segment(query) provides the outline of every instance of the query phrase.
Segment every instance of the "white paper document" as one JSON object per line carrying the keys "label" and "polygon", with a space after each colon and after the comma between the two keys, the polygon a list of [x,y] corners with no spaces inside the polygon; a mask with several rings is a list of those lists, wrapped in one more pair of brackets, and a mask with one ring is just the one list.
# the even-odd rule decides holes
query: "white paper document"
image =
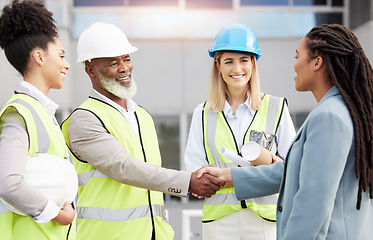
{"label": "white paper document", "polygon": [[227,158],[241,166],[245,167],[253,165],[249,162],[249,161],[243,158],[235,153],[224,147],[222,147],[221,149],[220,147],[219,153],[223,156]]}

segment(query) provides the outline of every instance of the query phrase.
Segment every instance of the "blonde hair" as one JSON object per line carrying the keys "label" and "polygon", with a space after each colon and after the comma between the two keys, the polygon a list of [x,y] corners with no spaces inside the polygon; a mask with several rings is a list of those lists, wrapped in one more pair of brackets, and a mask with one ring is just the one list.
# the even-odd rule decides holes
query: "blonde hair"
{"label": "blonde hair", "polygon": [[[225,100],[231,98],[228,90],[227,85],[223,79],[216,65],[218,63],[220,64],[221,57],[225,51],[219,51],[215,52],[214,61],[213,61],[211,74],[209,86],[209,91],[207,109],[213,112],[219,112],[223,110],[225,105]],[[249,102],[251,110],[258,110],[261,105],[261,101],[260,82],[256,59],[254,55],[249,53],[243,52],[239,52],[249,55],[254,63],[251,76],[249,81],[247,90],[245,92],[246,98],[249,98]]]}

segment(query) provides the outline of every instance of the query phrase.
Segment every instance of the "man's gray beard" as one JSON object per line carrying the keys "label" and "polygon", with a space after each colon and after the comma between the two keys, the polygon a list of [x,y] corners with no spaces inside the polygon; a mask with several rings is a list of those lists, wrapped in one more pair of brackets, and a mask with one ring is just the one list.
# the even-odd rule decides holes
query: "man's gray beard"
{"label": "man's gray beard", "polygon": [[115,78],[109,78],[104,76],[100,73],[98,72],[99,79],[102,85],[105,89],[105,90],[114,95],[122,99],[126,99],[133,98],[135,95],[137,91],[137,86],[132,76],[130,82],[124,84],[118,83],[120,82],[115,81]]}

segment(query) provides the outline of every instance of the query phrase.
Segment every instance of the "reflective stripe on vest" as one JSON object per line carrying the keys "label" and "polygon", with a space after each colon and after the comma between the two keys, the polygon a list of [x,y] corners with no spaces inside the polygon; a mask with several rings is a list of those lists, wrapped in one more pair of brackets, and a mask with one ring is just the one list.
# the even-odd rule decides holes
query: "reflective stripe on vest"
{"label": "reflective stripe on vest", "polygon": [[[85,239],[97,240],[106,239],[108,231],[113,236],[125,236],[129,239],[150,239],[153,229],[155,230],[155,235],[157,239],[173,239],[174,234],[172,228],[167,223],[162,220],[164,208],[163,205],[163,193],[157,192],[120,183],[107,176],[82,159],[78,159],[74,156],[74,165],[78,173],[79,185],[77,205],[78,219],[78,234],[80,238]],[[88,111],[95,115],[100,121],[105,129],[118,140],[128,152],[132,158],[155,165],[161,166],[161,160],[158,142],[153,121],[147,111],[139,106],[137,106],[135,113],[138,122],[139,130],[138,135],[133,129],[125,118],[117,109],[106,103],[90,97],[77,109],[80,111]],[[70,147],[68,136],[70,116],[62,125],[62,131],[68,146]],[[88,229],[83,226],[90,226]]]}
{"label": "reflective stripe on vest", "polygon": [[[133,220],[137,218],[147,217],[151,217],[149,209],[149,206],[141,206],[136,208],[120,209],[95,208],[93,207],[79,207],[77,211],[78,213],[78,218],[87,219],[92,219],[104,221],[126,221]],[[91,178],[95,177],[98,178],[109,178],[109,177],[96,169],[90,171],[79,174],[79,187],[87,184]],[[153,214],[155,216],[162,217],[164,208],[162,205],[152,204]]]}
{"label": "reflective stripe on vest", "polygon": [[[248,199],[244,201],[238,201],[234,192],[234,187],[219,190],[216,195],[205,199],[205,204],[203,210],[203,221],[209,221],[217,219],[236,211],[242,209],[242,207],[247,207],[256,212],[263,218],[271,221],[275,220],[277,196],[273,195],[260,198]],[[238,167],[237,164],[219,154],[218,149],[223,146],[240,155],[237,144],[229,125],[226,120],[223,112],[216,113],[209,111],[205,107],[203,111],[203,121],[204,137],[206,154],[209,164],[222,168],[227,168]],[[250,130],[269,133],[275,135],[282,112],[284,102],[284,98],[273,97],[266,94],[262,100],[262,105],[255,115],[244,137],[244,143],[250,140]],[[273,146],[270,143],[269,150]]]}
{"label": "reflective stripe on vest", "polygon": [[[42,105],[34,98],[25,94],[15,93],[0,112],[1,117],[8,108],[13,107],[24,119],[29,140],[28,156],[37,153],[46,153],[65,158],[69,156],[62,134],[56,127],[51,120]],[[67,239],[72,240],[76,239],[75,230],[76,232],[75,224],[65,226],[59,225],[52,221],[45,223],[38,223],[29,217],[27,216],[21,216],[11,212],[0,202],[0,231],[2,239],[22,240],[25,239],[35,240],[54,239],[58,240]]]}
{"label": "reflective stripe on vest", "polygon": [[283,105],[282,104],[284,100],[283,98],[280,98],[272,96],[267,95],[265,96],[269,96],[269,100],[267,116],[266,120],[266,131],[274,134],[278,125],[278,118],[279,110],[282,112]]}
{"label": "reflective stripe on vest", "polygon": [[17,99],[9,103],[9,105],[14,105],[14,103],[19,104],[27,108],[27,109],[31,114],[36,126],[37,136],[38,142],[37,140],[37,144],[38,148],[33,151],[40,153],[46,153],[49,147],[49,141],[50,141],[48,133],[42,121],[38,115],[35,110],[30,104],[25,101],[20,99]]}
{"label": "reflective stripe on vest", "polygon": [[107,176],[98,170],[96,169],[89,171],[78,174],[78,186],[80,187],[86,185],[92,177],[97,177],[108,178],[108,176]]}
{"label": "reflective stripe on vest", "polygon": [[[207,204],[212,205],[231,204],[237,204],[237,202],[238,202],[235,194],[231,192],[227,192],[229,193],[221,194],[216,194],[217,196],[213,198],[207,198],[205,202]],[[268,198],[264,197],[264,201],[261,201],[261,204],[272,204],[272,198]],[[247,200],[246,198],[246,203],[250,203],[254,200],[253,199]]]}
{"label": "reflective stripe on vest", "polygon": [[[146,217],[152,217],[148,206],[139,206],[141,207],[122,209],[112,209],[92,207],[79,207],[77,210],[78,214],[78,218],[85,219],[89,219],[103,221],[128,221]],[[152,211],[154,216],[162,217],[164,208],[162,205],[152,204]]]}
{"label": "reflective stripe on vest", "polygon": [[24,119],[26,125],[26,129],[29,137],[29,144],[28,155],[31,155],[35,153],[47,153],[55,155],[61,157],[65,158],[69,158],[69,153],[65,145],[65,142],[61,132],[53,123],[46,112],[42,105],[38,101],[32,97],[25,94],[18,93],[13,95],[0,112],[0,116],[10,107],[14,107]]}

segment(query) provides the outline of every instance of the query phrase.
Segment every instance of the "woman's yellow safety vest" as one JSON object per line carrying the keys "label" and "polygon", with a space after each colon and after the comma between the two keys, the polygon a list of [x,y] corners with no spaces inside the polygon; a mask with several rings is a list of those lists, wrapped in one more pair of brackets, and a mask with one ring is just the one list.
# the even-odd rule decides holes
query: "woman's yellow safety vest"
{"label": "woman's yellow safety vest", "polygon": [[[79,239],[99,240],[106,239],[139,239],[150,240],[154,230],[156,240],[164,240],[173,239],[174,233],[170,225],[162,220],[164,208],[163,193],[157,192],[120,183],[105,175],[83,160],[74,156],[74,162],[78,175],[79,183],[77,207],[78,217],[78,226],[77,235]],[[161,166],[161,159],[158,142],[153,120],[146,110],[137,106],[135,113],[138,122],[139,130],[139,134],[136,133],[125,118],[118,110],[106,103],[90,97],[77,109],[91,111],[102,123],[109,133],[113,135],[123,146],[129,153],[131,157],[157,166]],[[62,131],[69,148],[68,131],[70,117],[62,124]]]}
{"label": "woman's yellow safety vest", "polygon": [[[248,199],[243,201],[238,201],[235,194],[234,187],[220,189],[214,196],[205,199],[203,210],[203,222],[207,222],[215,220],[244,208],[248,208],[258,213],[264,220],[272,221],[276,221],[276,214],[277,194],[259,198]],[[227,158],[220,155],[219,151],[222,146],[237,154],[241,155],[237,144],[231,129],[225,117],[223,112],[213,112],[206,110],[206,103],[203,112],[203,122],[204,144],[206,154],[206,158],[209,164],[217,167],[224,168],[238,167],[238,165]],[[245,135],[243,144],[249,141],[255,141],[269,150],[272,148],[272,145],[282,113],[284,104],[284,98],[280,98],[268,95],[264,95],[262,101],[262,105],[256,113]]]}
{"label": "woman's yellow safety vest", "polygon": [[[14,108],[24,119],[29,139],[29,144],[28,155],[39,153],[46,153],[65,158],[69,158],[68,150],[61,132],[53,123],[43,107],[36,99],[28,95],[20,93],[15,93],[0,112],[1,117],[8,108]],[[0,239],[5,240],[41,240],[45,239],[62,240],[76,240],[76,232],[75,223],[65,226],[60,225],[52,221],[45,223],[38,223],[28,216],[22,216],[9,211],[0,201]],[[2,131],[0,125],[0,132]]]}

